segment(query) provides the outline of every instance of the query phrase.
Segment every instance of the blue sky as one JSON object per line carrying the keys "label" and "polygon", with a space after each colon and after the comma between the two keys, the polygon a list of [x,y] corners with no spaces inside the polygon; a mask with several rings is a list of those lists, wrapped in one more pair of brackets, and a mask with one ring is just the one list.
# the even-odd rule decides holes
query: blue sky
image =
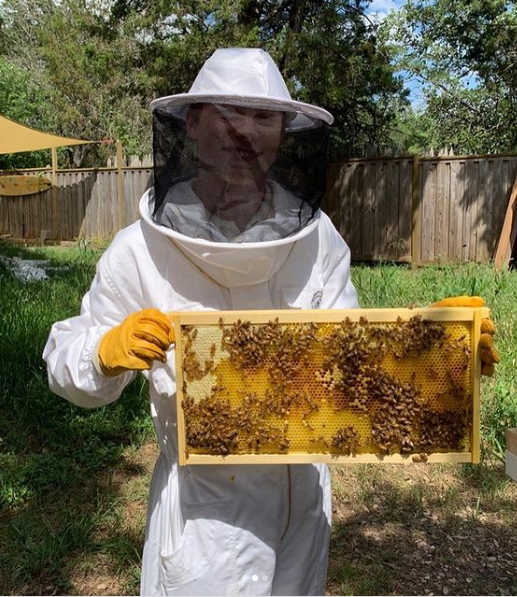
{"label": "blue sky", "polygon": [[[382,20],[389,12],[400,9],[405,4],[405,0],[372,0],[367,10],[367,14],[372,20],[377,21]],[[404,71],[399,72],[403,77],[405,82],[405,86],[410,90],[410,94],[409,98],[412,104],[415,108],[422,107],[423,104],[422,89],[421,83],[414,78],[410,78]]]}

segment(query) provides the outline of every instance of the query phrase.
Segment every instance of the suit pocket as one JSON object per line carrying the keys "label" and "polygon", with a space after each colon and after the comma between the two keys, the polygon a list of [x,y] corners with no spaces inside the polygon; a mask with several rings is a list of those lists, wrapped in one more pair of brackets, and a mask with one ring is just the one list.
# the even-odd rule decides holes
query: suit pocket
{"label": "suit pocket", "polygon": [[203,578],[208,570],[212,569],[221,552],[221,546],[225,536],[221,536],[225,528],[230,529],[232,528],[222,523],[230,501],[225,499],[196,504],[186,505],[184,509],[186,517],[184,528],[177,547],[170,553],[161,553],[160,579],[167,595],[173,594],[178,589],[199,580],[201,587],[205,584]]}

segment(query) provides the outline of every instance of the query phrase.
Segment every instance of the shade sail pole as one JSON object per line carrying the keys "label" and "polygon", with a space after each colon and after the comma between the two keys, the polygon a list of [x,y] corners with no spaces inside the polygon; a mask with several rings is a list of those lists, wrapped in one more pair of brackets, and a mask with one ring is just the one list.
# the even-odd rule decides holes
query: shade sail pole
{"label": "shade sail pole", "polygon": [[53,235],[55,240],[59,240],[60,234],[59,226],[58,209],[58,198],[57,175],[57,148],[51,148],[52,162],[52,209],[53,231]]}

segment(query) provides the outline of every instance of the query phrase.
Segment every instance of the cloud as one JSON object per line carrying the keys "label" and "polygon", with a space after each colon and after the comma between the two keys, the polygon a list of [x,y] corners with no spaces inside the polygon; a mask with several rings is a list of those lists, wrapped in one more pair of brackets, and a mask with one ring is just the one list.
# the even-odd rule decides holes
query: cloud
{"label": "cloud", "polygon": [[394,0],[372,0],[368,8],[368,12],[384,13],[388,13],[392,10],[398,10],[403,3],[399,0],[398,2]]}
{"label": "cloud", "polygon": [[405,1],[401,0],[372,0],[367,9],[366,13],[370,19],[378,22],[383,20],[389,12],[399,10]]}

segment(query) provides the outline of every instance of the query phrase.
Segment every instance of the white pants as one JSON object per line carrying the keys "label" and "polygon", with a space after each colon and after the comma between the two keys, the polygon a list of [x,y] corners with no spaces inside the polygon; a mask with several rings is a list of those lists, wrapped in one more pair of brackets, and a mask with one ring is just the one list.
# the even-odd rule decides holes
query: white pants
{"label": "white pants", "polygon": [[323,465],[224,465],[179,467],[168,462],[162,453],[156,465],[152,482],[142,570],[141,595],[323,595],[325,590],[331,515],[330,479],[327,467]]}

